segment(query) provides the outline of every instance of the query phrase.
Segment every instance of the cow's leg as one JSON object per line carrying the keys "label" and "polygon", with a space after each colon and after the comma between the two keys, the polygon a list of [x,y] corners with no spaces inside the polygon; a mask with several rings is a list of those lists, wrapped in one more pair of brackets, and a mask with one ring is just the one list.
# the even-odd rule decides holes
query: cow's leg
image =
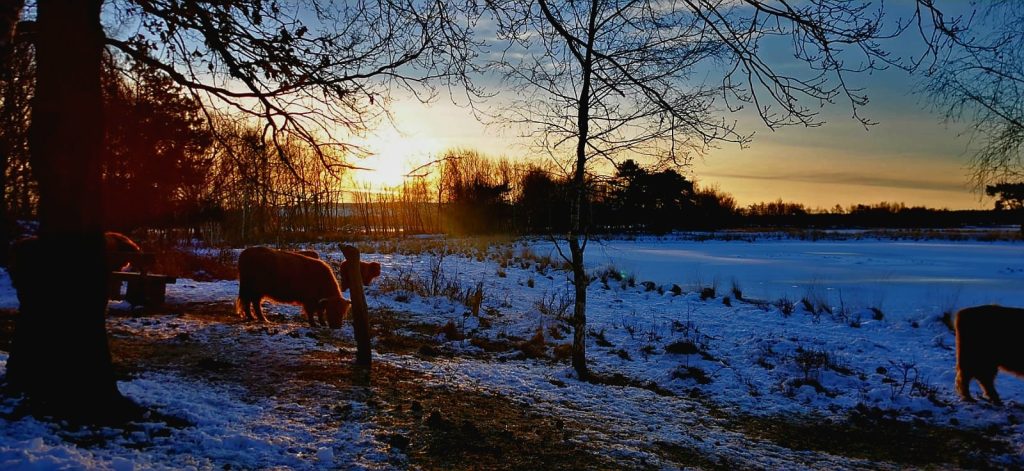
{"label": "cow's leg", "polygon": [[244,320],[253,320],[253,315],[250,307],[251,301],[248,297],[239,296],[238,304],[240,308],[239,311],[239,315],[243,317]]}
{"label": "cow's leg", "polygon": [[325,306],[320,305],[318,309],[318,315],[319,321],[321,326],[328,326],[326,315],[327,310]]}
{"label": "cow's leg", "polygon": [[986,397],[995,405],[1002,405],[1001,400],[994,386],[994,380],[996,376],[997,370],[993,369],[990,374],[987,370],[984,374],[979,375],[979,382]]}
{"label": "cow's leg", "polygon": [[265,323],[267,320],[262,310],[261,304],[261,300],[259,299],[252,302],[252,308],[256,315],[256,318],[261,322]]}
{"label": "cow's leg", "polygon": [[318,313],[319,306],[315,303],[311,304],[303,304],[303,310],[311,327],[318,327],[316,320]]}
{"label": "cow's leg", "polygon": [[957,369],[956,382],[956,387],[959,394],[964,401],[971,402],[975,401],[970,392],[970,384],[972,379],[971,375],[964,372],[963,369],[958,367]]}

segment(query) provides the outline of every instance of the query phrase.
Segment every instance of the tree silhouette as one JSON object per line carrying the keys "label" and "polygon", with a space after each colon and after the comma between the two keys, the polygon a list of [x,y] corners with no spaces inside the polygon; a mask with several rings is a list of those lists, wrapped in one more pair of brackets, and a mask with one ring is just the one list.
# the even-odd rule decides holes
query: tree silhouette
{"label": "tree silhouette", "polygon": [[1024,183],[1001,183],[993,185],[987,185],[985,191],[988,196],[997,196],[998,198],[995,203],[995,210],[1006,210],[1018,212],[1021,221],[1020,230],[1024,234]]}
{"label": "tree silhouette", "polygon": [[931,105],[949,121],[962,121],[967,125],[974,148],[971,163],[973,183],[978,190],[993,182],[1020,181],[1024,176],[1024,66],[1024,12],[1018,2],[1001,0],[986,3],[984,8],[975,16],[968,34],[953,34],[954,41],[943,58],[925,71],[920,90],[931,100]]}
{"label": "tree silhouette", "polygon": [[162,72],[138,62],[124,66],[111,57],[106,63],[104,79],[106,143],[103,163],[104,209],[108,228],[124,230],[144,226],[167,225],[172,222],[187,220],[190,213],[198,212],[202,202],[193,199],[197,193],[193,188],[205,186],[213,158],[208,151],[213,139],[202,114],[202,104],[176,84]]}
{"label": "tree silhouette", "polygon": [[554,231],[564,231],[568,229],[569,203],[567,184],[561,179],[555,179],[549,171],[539,167],[528,168],[520,180],[520,194],[516,203],[518,224],[522,226],[526,231],[536,233],[550,233]]}
{"label": "tree silhouette", "polygon": [[682,226],[687,213],[693,206],[693,184],[673,169],[668,169],[653,173],[639,166],[635,161],[630,159],[619,164],[615,177],[615,183],[617,190],[613,192],[611,203],[615,205],[615,211],[618,215],[617,223],[631,230],[644,230],[656,233],[663,233]]}

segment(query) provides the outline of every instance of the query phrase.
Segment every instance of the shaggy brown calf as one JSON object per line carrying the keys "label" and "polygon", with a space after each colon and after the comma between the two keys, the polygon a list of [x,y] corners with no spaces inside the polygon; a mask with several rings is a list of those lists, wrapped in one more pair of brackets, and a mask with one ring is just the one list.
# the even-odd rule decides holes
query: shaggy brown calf
{"label": "shaggy brown calf", "polygon": [[[360,275],[364,286],[369,286],[375,278],[381,276],[381,264],[377,262],[366,262],[360,261]],[[351,284],[350,280],[348,278],[348,273],[347,269],[349,262],[348,260],[344,260],[341,264],[339,270],[341,274],[341,278],[340,282],[342,291],[348,291]]]}
{"label": "shaggy brown calf", "polygon": [[957,372],[956,383],[957,391],[965,401],[975,401],[970,393],[970,384],[972,379],[977,379],[986,397],[994,404],[1002,404],[994,385],[994,380],[999,369],[1006,371],[1019,376],[1024,376],[1024,346],[1021,342],[1021,336],[1024,332],[1024,309],[1004,307],[996,305],[985,305],[962,309],[957,313],[955,322],[956,338]]}
{"label": "shaggy brown calf", "polygon": [[293,252],[308,257],[316,259],[320,259],[318,252],[317,252],[313,250],[298,250]]}
{"label": "shaggy brown calf", "polygon": [[317,326],[316,318],[334,328],[340,328],[343,318],[351,308],[351,302],[343,297],[333,272],[329,266],[322,261],[292,252],[262,247],[246,248],[240,255],[238,260],[239,276],[239,294],[236,306],[240,308],[239,313],[247,319],[254,319],[251,309],[255,311],[256,317],[262,322],[266,322],[260,304],[265,297],[277,302],[300,305],[312,326]]}

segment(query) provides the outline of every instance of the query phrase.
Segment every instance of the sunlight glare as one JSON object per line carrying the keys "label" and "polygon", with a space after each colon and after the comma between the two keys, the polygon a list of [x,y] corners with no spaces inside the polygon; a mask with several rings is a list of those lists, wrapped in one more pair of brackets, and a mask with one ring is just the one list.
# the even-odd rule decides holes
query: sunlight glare
{"label": "sunlight glare", "polygon": [[439,155],[443,150],[442,143],[434,138],[412,135],[404,135],[394,131],[390,131],[376,137],[365,145],[374,155],[352,163],[367,170],[355,170],[353,177],[358,184],[368,184],[374,187],[381,188],[400,186],[408,173]]}

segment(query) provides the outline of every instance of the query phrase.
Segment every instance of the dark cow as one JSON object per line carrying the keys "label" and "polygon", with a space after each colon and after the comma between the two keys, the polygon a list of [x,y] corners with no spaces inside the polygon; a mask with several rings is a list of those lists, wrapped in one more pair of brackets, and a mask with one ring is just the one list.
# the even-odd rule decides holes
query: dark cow
{"label": "dark cow", "polygon": [[350,301],[344,298],[331,268],[322,261],[292,252],[263,247],[246,248],[240,255],[238,260],[239,276],[239,294],[237,303],[240,314],[249,319],[257,318],[262,322],[266,321],[260,305],[263,298],[269,298],[276,302],[301,305],[311,326],[317,326],[316,318],[334,328],[340,328],[344,317],[351,307]]}
{"label": "dark cow", "polygon": [[995,378],[999,369],[1003,370],[1018,376],[1024,376],[1024,343],[1020,340],[1024,329],[1024,309],[1004,307],[996,305],[986,305],[962,309],[957,313],[955,322],[956,338],[957,374],[956,383],[957,391],[964,400],[974,402],[970,392],[971,379],[977,379],[986,397],[994,404],[1002,404],[994,385]]}

